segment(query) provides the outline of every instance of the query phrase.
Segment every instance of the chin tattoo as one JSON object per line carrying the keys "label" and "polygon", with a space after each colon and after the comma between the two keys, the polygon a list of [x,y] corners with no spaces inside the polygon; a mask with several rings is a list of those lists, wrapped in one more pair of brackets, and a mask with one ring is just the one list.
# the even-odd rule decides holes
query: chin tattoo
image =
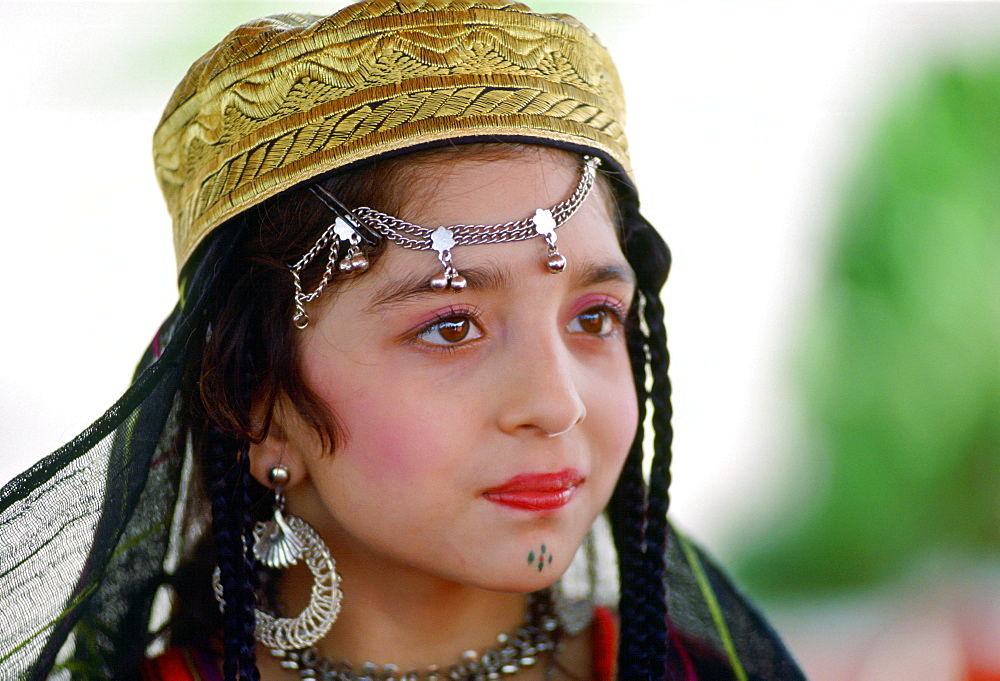
{"label": "chin tattoo", "polygon": [[547,566],[551,564],[553,560],[553,556],[545,544],[541,544],[538,550],[530,549],[527,555],[527,564],[530,569],[535,569],[540,572]]}

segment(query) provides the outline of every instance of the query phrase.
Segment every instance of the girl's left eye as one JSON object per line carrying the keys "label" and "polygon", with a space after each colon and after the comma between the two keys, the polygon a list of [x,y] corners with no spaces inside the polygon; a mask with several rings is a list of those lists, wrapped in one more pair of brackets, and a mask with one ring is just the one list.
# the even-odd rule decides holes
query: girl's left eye
{"label": "girl's left eye", "polygon": [[581,333],[598,336],[608,336],[615,331],[616,325],[620,323],[620,318],[616,311],[604,306],[587,309],[572,319],[567,328],[570,332]]}
{"label": "girl's left eye", "polygon": [[417,334],[416,338],[431,345],[444,346],[456,345],[483,337],[482,331],[472,318],[465,316],[451,316],[433,323]]}

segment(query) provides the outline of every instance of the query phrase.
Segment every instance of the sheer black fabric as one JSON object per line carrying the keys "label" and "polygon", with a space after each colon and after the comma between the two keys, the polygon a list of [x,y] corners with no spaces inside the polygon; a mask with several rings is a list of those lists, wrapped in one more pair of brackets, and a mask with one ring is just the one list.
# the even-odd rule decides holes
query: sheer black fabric
{"label": "sheer black fabric", "polygon": [[183,373],[191,339],[205,330],[202,308],[213,281],[214,264],[229,255],[236,234],[215,241],[190,279],[189,294],[173,311],[142,358],[133,383],[118,402],[75,439],[8,483],[0,492],[0,667],[3,678],[45,679],[59,660],[62,677],[107,679],[135,666],[146,644],[152,602],[163,575],[163,567],[178,492],[183,450],[177,443],[177,387]]}
{"label": "sheer black fabric", "polygon": [[[702,651],[705,659],[714,660],[716,665],[711,675],[703,677],[715,681],[732,678],[750,681],[804,681],[805,677],[778,636],[756,609],[739,591],[716,563],[688,539],[670,526],[667,543],[666,584],[671,627],[694,649]],[[736,670],[737,666],[743,671],[743,676]]]}

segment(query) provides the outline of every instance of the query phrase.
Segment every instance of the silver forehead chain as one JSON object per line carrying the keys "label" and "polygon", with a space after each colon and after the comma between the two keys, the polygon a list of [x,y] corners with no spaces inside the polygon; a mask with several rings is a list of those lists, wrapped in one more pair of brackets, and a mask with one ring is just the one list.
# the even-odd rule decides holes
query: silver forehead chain
{"label": "silver forehead chain", "polygon": [[[423,227],[367,207],[361,207],[351,210],[319,184],[309,188],[336,216],[335,220],[304,255],[291,268],[295,290],[295,313],[292,321],[301,330],[309,326],[304,304],[317,298],[329,284],[335,268],[346,273],[357,274],[368,268],[368,260],[360,249],[364,234],[380,236],[411,250],[434,250],[444,271],[429,280],[430,289],[460,291],[466,287],[467,281],[452,264],[452,249],[457,246],[517,241],[542,236],[548,248],[547,267],[552,274],[562,272],[566,266],[566,258],[558,251],[556,229],[566,222],[580,207],[592,190],[600,158],[584,155],[580,179],[572,195],[549,209],[539,208],[531,217],[495,225],[464,225],[440,226],[434,229]],[[325,247],[329,247],[329,256],[324,274],[316,288],[308,294],[302,291],[300,276],[301,272]],[[345,248],[346,252],[338,262],[339,253]]]}

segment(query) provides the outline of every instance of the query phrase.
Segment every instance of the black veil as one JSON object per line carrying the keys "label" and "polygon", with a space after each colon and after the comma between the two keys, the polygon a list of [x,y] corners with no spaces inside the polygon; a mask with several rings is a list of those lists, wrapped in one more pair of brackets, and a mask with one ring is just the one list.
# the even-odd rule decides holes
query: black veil
{"label": "black veil", "polygon": [[216,264],[230,255],[240,230],[219,230],[229,238],[213,240],[182,288],[186,292],[141,358],[132,384],[118,401],[80,435],[9,482],[0,492],[0,663],[4,678],[45,679],[56,664],[75,678],[113,678],[116,669],[133,668],[146,646],[153,602],[163,577],[171,537],[179,532],[178,493],[188,487],[183,478],[185,449],[178,419],[178,388],[194,337],[205,334],[204,307],[216,277]]}

